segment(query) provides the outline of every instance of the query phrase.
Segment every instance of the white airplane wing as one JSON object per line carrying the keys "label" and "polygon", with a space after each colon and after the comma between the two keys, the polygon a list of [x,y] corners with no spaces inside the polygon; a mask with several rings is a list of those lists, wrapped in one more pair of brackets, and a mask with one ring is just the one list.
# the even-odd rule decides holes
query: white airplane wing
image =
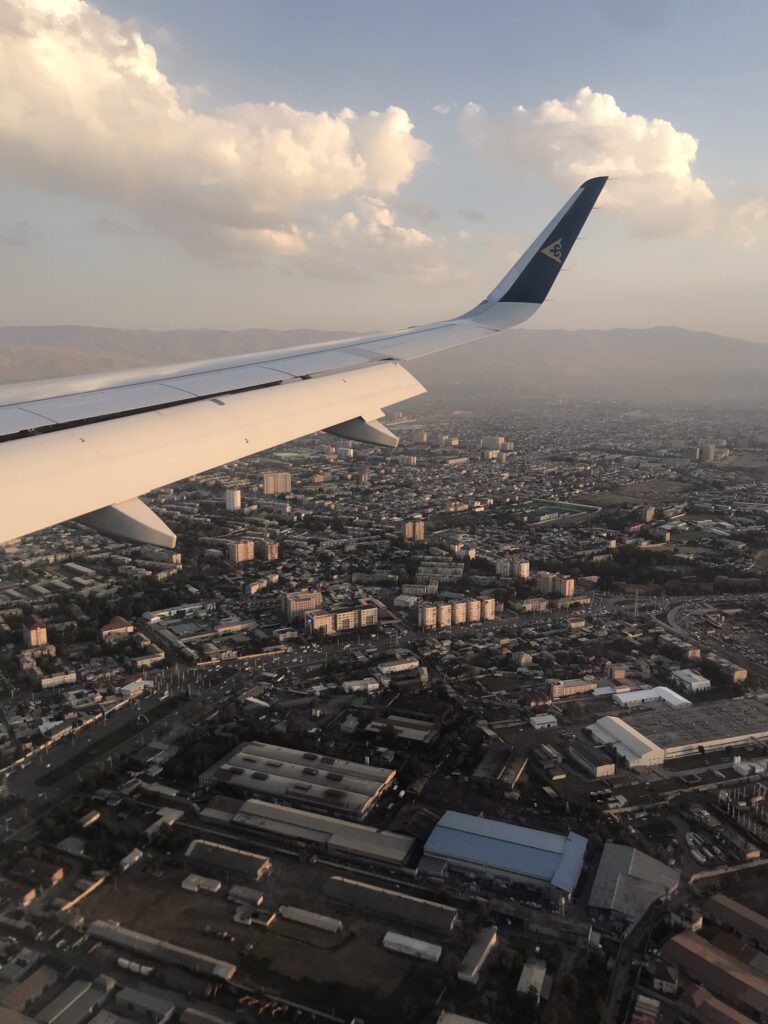
{"label": "white airplane wing", "polygon": [[111,535],[173,548],[176,536],[138,497],[148,491],[323,429],[349,439],[395,447],[397,439],[380,421],[384,408],[425,391],[401,363],[494,334],[526,321],[544,301],[605,183],[604,176],[585,181],[484,302],[460,317],[399,332],[163,368],[0,386],[0,543],[74,518]]}

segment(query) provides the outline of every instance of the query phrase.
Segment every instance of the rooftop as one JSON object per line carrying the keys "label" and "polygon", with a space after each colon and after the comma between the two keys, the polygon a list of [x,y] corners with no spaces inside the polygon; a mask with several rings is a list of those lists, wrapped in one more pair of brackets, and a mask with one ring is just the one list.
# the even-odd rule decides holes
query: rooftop
{"label": "rooftop", "polygon": [[443,815],[425,844],[425,854],[432,857],[472,863],[550,883],[554,887],[566,893],[572,892],[580,875],[588,839],[572,832],[565,836],[456,812],[450,811]]}

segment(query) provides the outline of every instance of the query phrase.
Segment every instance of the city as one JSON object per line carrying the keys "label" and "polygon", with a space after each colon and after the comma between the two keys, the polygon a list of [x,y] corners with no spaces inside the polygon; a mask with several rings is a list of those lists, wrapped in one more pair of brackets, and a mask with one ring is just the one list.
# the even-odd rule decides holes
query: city
{"label": "city", "polygon": [[768,771],[768,692],[765,665],[768,438],[759,415],[724,410],[660,410],[638,417],[622,406],[533,404],[507,419],[445,409],[441,400],[396,409],[387,424],[401,439],[396,454],[317,435],[156,492],[150,503],[180,536],[175,552],[119,542],[69,524],[4,547],[2,569],[3,925],[2,1005],[19,1014],[44,1006],[40,1020],[56,1020],[60,1005],[101,1022],[178,1014],[183,1021],[284,1020],[454,1020],[568,1019],[575,1003],[579,1020],[664,1019],[669,1006],[711,1007],[737,1021],[761,1012],[764,986],[757,960],[768,920],[760,872],[768,836],[763,779]]}

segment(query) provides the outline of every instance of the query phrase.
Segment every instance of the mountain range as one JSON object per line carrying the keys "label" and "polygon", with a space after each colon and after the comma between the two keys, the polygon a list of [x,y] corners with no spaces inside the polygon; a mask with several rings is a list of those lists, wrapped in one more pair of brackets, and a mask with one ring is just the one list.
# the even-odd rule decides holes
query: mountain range
{"label": "mountain range", "polygon": [[[674,327],[663,326],[645,329],[575,330],[517,330],[412,363],[413,370],[434,398],[461,399],[463,406],[514,399],[612,399],[639,402],[764,402],[768,393],[768,345]],[[0,383],[166,364],[276,349],[352,335],[342,331],[250,329],[235,331],[209,329],[160,331],[71,326],[0,327]]]}

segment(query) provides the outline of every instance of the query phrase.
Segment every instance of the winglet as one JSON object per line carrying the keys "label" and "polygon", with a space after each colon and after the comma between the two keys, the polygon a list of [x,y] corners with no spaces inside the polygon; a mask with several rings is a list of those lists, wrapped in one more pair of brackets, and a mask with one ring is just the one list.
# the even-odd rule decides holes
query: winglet
{"label": "winglet", "polygon": [[501,328],[521,322],[529,317],[546,298],[607,180],[606,176],[591,178],[582,184],[486,299],[463,316]]}

